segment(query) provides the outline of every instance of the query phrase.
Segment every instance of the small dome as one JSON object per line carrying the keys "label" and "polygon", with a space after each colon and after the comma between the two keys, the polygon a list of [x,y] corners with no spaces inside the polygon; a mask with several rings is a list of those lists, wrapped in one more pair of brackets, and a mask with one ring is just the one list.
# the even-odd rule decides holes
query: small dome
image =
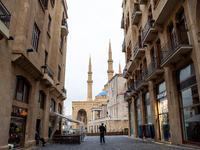
{"label": "small dome", "polygon": [[98,96],[107,95],[108,93],[108,91],[104,91],[100,93],[96,96]]}

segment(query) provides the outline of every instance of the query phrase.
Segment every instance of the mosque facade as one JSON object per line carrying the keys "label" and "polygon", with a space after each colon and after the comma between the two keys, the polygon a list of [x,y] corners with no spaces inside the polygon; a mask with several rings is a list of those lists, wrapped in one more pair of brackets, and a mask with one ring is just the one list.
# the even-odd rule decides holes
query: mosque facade
{"label": "mosque facade", "polygon": [[[108,105],[110,97],[109,90],[110,92],[109,84],[110,82],[113,78],[113,72],[114,74],[113,68],[113,64],[111,47],[111,43],[109,43],[108,62],[108,68],[107,72],[108,76],[108,81],[104,86],[103,90],[97,96],[96,95],[94,101],[92,98],[92,82],[93,84],[92,75],[92,69],[91,56],[89,59],[89,67],[87,85],[88,83],[87,100],[85,101],[72,101],[72,118],[80,121],[84,122],[85,126],[85,129],[90,132],[97,132],[97,125],[95,126],[96,128],[96,130],[92,130],[92,129],[91,125],[92,121],[96,120],[95,122],[99,122],[97,121],[98,119],[102,123],[101,119],[103,118],[107,118],[109,117],[107,105]],[[122,84],[124,87],[125,80],[122,74],[116,74],[115,76],[121,75]],[[77,129],[79,128],[78,125],[74,124],[72,124],[72,129]],[[121,89],[121,91],[125,90],[125,87]],[[121,69],[119,66],[119,71],[121,71]],[[99,126],[101,123],[98,123]],[[127,121],[128,122],[128,118]],[[127,124],[128,127],[128,123]]]}

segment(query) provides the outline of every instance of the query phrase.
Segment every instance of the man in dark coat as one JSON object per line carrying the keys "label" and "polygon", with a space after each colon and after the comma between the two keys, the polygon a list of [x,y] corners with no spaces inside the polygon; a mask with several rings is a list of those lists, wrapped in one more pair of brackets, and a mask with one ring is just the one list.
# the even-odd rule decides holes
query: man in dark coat
{"label": "man in dark coat", "polygon": [[105,144],[104,131],[106,134],[106,129],[103,125],[105,124],[101,123],[103,124],[99,127],[100,131],[100,143],[102,143],[102,139],[103,137],[103,141]]}
{"label": "man in dark coat", "polygon": [[46,143],[44,139],[45,138],[40,138],[40,137],[36,131],[35,135],[35,139],[38,140],[42,141],[43,146],[45,146],[45,142]]}

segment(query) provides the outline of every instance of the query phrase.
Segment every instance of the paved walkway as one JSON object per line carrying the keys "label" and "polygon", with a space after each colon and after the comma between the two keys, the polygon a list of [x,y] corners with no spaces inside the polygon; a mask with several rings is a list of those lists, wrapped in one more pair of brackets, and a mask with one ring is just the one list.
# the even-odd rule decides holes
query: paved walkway
{"label": "paved walkway", "polygon": [[158,144],[150,142],[145,142],[144,144],[142,140],[134,139],[131,138],[127,136],[105,136],[105,144],[100,144],[99,140],[100,142],[99,136],[88,136],[85,141],[83,141],[80,145],[78,144],[57,144],[53,143],[51,144],[47,144],[44,148],[43,146],[39,146],[27,149],[25,150],[150,150],[148,149],[155,150],[183,150],[181,149],[188,150],[195,150],[191,148],[177,146],[169,145]]}

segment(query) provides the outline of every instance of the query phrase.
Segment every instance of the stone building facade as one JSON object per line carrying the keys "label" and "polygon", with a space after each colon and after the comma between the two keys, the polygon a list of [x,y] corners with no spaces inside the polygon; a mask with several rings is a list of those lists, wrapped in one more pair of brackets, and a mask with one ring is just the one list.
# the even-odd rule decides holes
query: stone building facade
{"label": "stone building facade", "polygon": [[[1,81],[0,90],[0,118],[1,122],[0,127],[0,149],[5,150],[11,148],[31,147],[36,144],[35,137],[35,131],[37,131],[41,137],[44,137],[45,141],[49,139],[50,130],[55,127],[53,124],[55,116],[50,112],[53,111],[62,114],[63,102],[66,98],[66,90],[64,87],[65,77],[66,51],[68,30],[67,21],[67,4],[65,0],[22,0],[18,1],[12,0],[1,0],[0,3],[0,63],[0,77]],[[61,130],[62,123],[60,122],[57,129]]]}
{"label": "stone building facade", "polygon": [[97,117],[93,117],[89,123],[89,132],[91,133],[95,133],[99,132],[99,128],[101,125],[101,123],[104,123],[107,132],[118,132],[124,130],[124,128],[128,128],[128,112],[127,108],[128,104],[125,100],[124,102],[124,95],[126,87],[125,82],[127,81],[123,78],[123,74],[121,73],[117,73],[119,74],[115,74],[109,81],[109,99],[107,102],[107,104],[102,104],[97,107],[93,107],[90,109],[94,112],[97,112]]}
{"label": "stone building facade", "polygon": [[199,97],[200,87],[200,72],[199,59],[200,55],[199,51],[200,43],[200,21],[200,1],[198,0],[123,0],[122,7],[123,11],[121,25],[124,30],[124,40],[121,51],[125,53],[126,63],[123,74],[127,81],[127,89],[124,98],[128,103],[129,119],[129,135],[134,137],[143,136],[143,125],[149,125],[155,132],[155,140],[157,141],[175,144],[200,144],[200,101]]}

